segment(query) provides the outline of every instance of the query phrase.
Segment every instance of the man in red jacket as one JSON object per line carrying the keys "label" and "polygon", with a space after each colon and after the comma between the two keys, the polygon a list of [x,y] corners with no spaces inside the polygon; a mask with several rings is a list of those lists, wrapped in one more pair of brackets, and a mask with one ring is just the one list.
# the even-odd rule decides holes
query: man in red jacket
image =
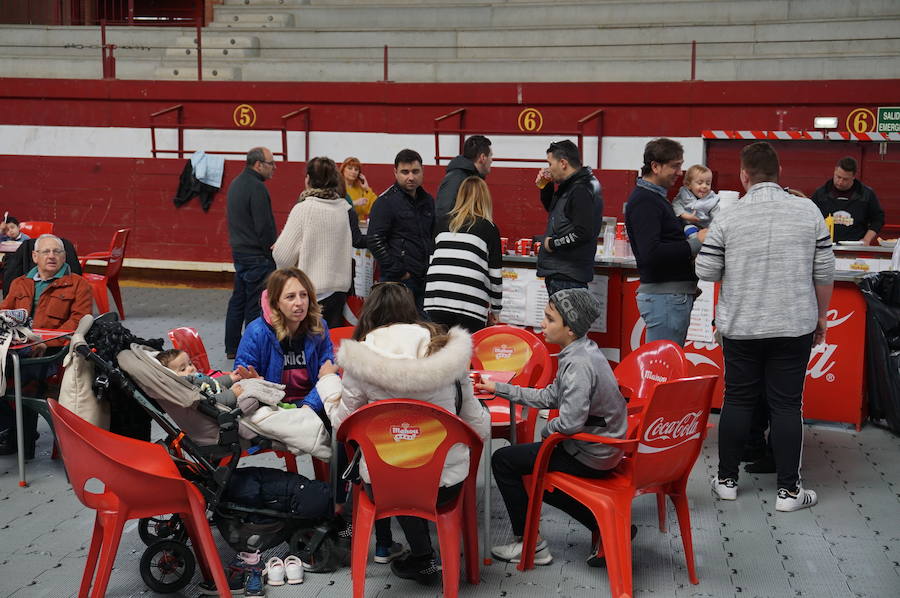
{"label": "man in red jacket", "polygon": [[[26,274],[14,280],[2,303],[0,309],[24,309],[32,316],[34,328],[74,330],[81,318],[92,311],[92,296],[90,286],[81,276],[71,273],[69,266],[66,262],[64,245],[58,237],[51,235],[42,235],[37,240],[31,256],[36,266]],[[14,421],[6,402],[2,401],[0,405],[0,455],[16,453],[16,443]],[[37,417],[33,411],[27,410],[23,413],[25,426],[25,458],[32,458],[37,437],[36,429]],[[56,350],[65,343],[61,340],[34,345],[30,350],[28,357],[40,356],[48,352],[48,346]]]}

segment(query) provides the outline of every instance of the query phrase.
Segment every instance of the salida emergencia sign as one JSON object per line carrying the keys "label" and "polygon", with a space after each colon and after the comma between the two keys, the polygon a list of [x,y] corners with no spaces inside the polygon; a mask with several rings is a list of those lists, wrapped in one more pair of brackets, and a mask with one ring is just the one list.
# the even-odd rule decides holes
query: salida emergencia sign
{"label": "salida emergencia sign", "polygon": [[884,133],[900,132],[900,106],[894,107],[879,107],[877,117],[877,132]]}

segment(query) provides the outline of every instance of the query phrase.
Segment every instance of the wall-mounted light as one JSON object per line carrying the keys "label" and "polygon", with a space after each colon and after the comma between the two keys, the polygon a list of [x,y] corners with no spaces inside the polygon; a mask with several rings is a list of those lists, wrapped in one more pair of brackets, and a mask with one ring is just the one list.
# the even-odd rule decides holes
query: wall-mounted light
{"label": "wall-mounted light", "polygon": [[815,117],[813,129],[836,129],[838,126],[838,118],[836,117],[826,116],[828,117]]}

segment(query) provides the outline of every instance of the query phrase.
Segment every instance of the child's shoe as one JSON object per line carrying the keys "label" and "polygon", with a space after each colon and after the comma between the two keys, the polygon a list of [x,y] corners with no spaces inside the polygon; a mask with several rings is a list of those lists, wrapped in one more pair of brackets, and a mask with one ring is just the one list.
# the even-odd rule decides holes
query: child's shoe
{"label": "child's shoe", "polygon": [[304,564],[300,558],[294,555],[289,555],[283,562],[288,585],[294,585],[303,583],[304,577]]}
{"label": "child's shoe", "polygon": [[286,567],[284,562],[279,557],[272,557],[267,562],[265,570],[266,583],[271,586],[281,586],[285,584]]}
{"label": "child's shoe", "polygon": [[244,595],[247,597],[265,597],[265,588],[263,581],[262,570],[255,568],[249,571],[246,577],[244,588]]}

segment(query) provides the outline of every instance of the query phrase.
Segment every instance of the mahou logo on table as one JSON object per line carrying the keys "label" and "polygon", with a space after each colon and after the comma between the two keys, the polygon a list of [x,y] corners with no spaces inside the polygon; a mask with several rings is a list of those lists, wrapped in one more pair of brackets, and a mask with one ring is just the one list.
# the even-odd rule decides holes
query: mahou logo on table
{"label": "mahou logo on table", "polygon": [[645,453],[655,453],[668,450],[699,437],[700,433],[699,426],[703,410],[684,414],[680,419],[670,420],[660,417],[651,422],[645,430],[643,441],[639,446],[638,452]]}

